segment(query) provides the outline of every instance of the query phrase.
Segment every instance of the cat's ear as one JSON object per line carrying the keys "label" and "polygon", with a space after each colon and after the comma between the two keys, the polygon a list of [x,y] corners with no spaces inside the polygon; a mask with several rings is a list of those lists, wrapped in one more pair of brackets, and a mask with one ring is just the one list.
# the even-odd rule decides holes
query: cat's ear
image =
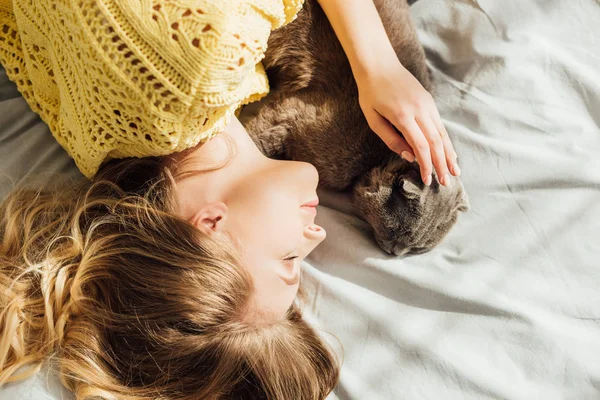
{"label": "cat's ear", "polygon": [[469,211],[470,207],[469,200],[467,195],[463,189],[461,195],[461,200],[457,208],[457,210],[461,212],[465,212]]}
{"label": "cat's ear", "polygon": [[407,198],[411,198],[415,199],[420,197],[422,192],[422,190],[414,183],[411,180],[407,179],[403,179],[400,183],[400,187],[402,191],[402,192]]}

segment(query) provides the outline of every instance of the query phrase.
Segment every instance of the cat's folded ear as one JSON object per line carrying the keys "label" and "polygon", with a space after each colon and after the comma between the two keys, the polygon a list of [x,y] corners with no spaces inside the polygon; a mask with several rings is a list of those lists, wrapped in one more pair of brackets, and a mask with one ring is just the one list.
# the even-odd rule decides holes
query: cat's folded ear
{"label": "cat's folded ear", "polygon": [[423,189],[409,179],[401,178],[398,185],[403,194],[408,198],[415,199],[419,198],[421,195]]}
{"label": "cat's folded ear", "polygon": [[465,190],[461,190],[461,200],[457,208],[457,210],[461,212],[465,212],[469,211],[470,207],[469,199],[467,194]]}

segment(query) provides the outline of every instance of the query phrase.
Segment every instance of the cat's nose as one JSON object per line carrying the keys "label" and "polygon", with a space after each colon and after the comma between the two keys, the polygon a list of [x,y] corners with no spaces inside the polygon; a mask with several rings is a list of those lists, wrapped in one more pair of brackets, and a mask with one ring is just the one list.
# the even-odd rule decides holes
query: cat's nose
{"label": "cat's nose", "polygon": [[397,244],[397,245],[394,246],[392,253],[393,255],[400,256],[407,254],[409,252],[410,248],[406,247],[407,246]]}
{"label": "cat's nose", "polygon": [[391,255],[396,255],[394,251],[395,250],[394,243],[386,240],[375,235],[375,240],[381,249],[387,253]]}
{"label": "cat's nose", "polygon": [[399,256],[405,255],[410,251],[411,247],[404,244],[400,242],[392,240],[393,241],[384,240],[386,239],[376,237],[376,240],[380,248],[390,255]]}

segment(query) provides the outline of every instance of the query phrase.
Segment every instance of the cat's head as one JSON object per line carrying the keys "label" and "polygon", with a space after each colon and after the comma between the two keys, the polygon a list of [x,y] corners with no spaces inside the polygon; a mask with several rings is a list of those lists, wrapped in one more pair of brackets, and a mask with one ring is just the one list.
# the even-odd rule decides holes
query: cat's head
{"label": "cat's head", "polygon": [[353,189],[352,202],[357,215],[369,223],[373,228],[376,241],[383,250],[393,255],[416,254],[428,251],[441,242],[455,223],[460,212],[468,211],[468,199],[459,178],[451,177],[451,183],[448,187],[440,185],[435,175],[430,186],[425,186],[420,177],[418,164],[405,161],[397,157],[386,165],[373,168],[360,178]]}

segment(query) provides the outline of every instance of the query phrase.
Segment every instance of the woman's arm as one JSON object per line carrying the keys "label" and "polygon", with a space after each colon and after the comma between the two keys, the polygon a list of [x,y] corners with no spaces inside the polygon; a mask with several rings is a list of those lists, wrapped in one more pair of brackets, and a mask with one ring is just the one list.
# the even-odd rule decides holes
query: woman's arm
{"label": "woman's arm", "polygon": [[[422,178],[426,184],[430,184],[433,165],[440,181],[444,185],[448,185],[448,173],[457,176],[461,173],[456,161],[457,157],[447,133],[443,125],[432,97],[399,61],[387,35],[376,8],[372,0],[318,0],[329,20],[348,57],[359,91],[359,102],[371,129],[386,143],[389,148],[412,162],[414,153],[420,165]],[[405,140],[394,130],[394,126],[404,134]]]}

